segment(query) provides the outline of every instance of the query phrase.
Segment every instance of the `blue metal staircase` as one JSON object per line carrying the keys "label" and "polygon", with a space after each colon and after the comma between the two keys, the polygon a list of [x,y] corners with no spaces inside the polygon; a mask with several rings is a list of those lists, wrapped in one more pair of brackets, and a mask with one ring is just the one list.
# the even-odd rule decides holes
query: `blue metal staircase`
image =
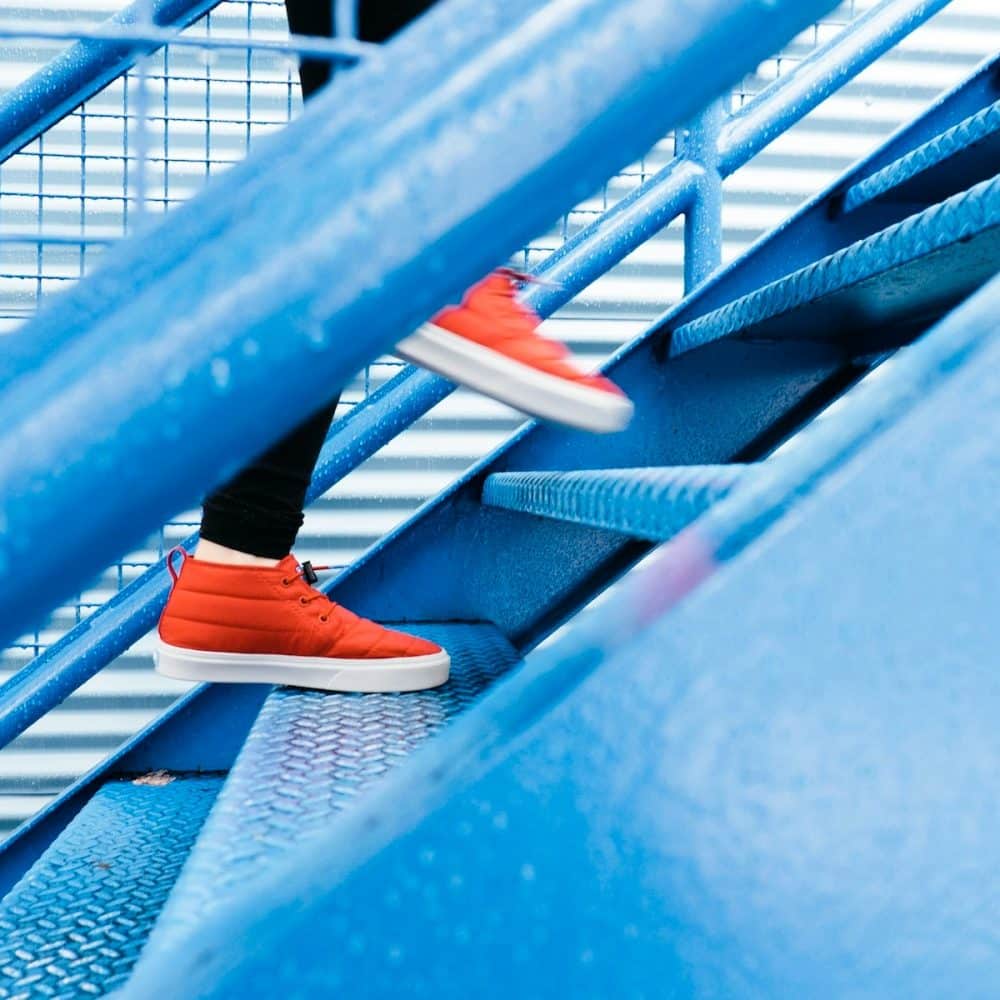
{"label": "blue metal staircase", "polygon": [[[453,679],[438,692],[363,696],[211,686],[194,692],[15,835],[0,851],[0,997],[155,996],[442,996],[907,995],[988,995],[1000,958],[989,902],[996,888],[996,780],[997,634],[990,533],[1000,466],[998,112],[1000,65],[995,57],[729,267],[717,269],[718,234],[706,223],[724,178],[785,126],[945,3],[885,1],[800,68],[799,76],[729,117],[714,104],[694,124],[677,160],[555,253],[523,295],[545,316],[681,212],[689,222],[692,292],[606,365],[637,405],[633,427],[606,439],[530,423],[335,579],[329,593],[358,612],[423,633],[452,651]],[[684,27],[655,5],[582,3],[514,4],[528,47],[515,59],[466,16],[477,5],[452,0],[384,52],[400,59],[375,96],[375,149],[358,111],[332,115],[333,97],[149,235],[125,242],[100,270],[31,323],[4,363],[0,407],[17,425],[0,435],[0,467],[19,488],[41,460],[12,445],[18,431],[67,473],[50,508],[37,514],[8,488],[2,560],[27,544],[91,553],[56,582],[32,570],[29,594],[48,605],[125,539],[53,523],[81,488],[104,520],[139,528],[293,422],[294,393],[262,388],[262,363],[320,385],[379,353],[393,333],[522,235],[503,216],[532,203],[536,224],[611,163],[603,149],[697,66],[700,82],[685,104],[673,96],[631,141],[636,147],[713,99],[737,73],[833,4],[698,2]],[[536,110],[538,160],[509,196],[507,167],[463,189],[430,193],[405,247],[378,246],[369,273],[324,286],[322,267],[347,258],[332,226],[342,209],[311,221],[304,203],[277,219],[287,247],[315,225],[301,284],[271,304],[257,287],[267,262],[239,255],[267,218],[233,221],[267,193],[289,195],[278,166],[309,191],[395,150],[407,178],[441,152],[435,132],[499,110],[515,78],[539,89],[557,45],[554,66],[591,95],[579,118],[560,121],[575,93]],[[10,740],[152,625],[168,585],[161,563],[0,691],[0,735]],[[451,390],[437,377],[408,370],[334,425],[310,493],[314,498]],[[204,425],[191,467],[133,468],[167,420]],[[592,79],[579,67],[645,27],[644,69]],[[430,88],[411,152],[396,143],[389,123],[402,82]],[[401,295],[406,301],[342,353],[310,318],[362,320]],[[104,366],[125,336],[127,390],[103,401],[84,386],[94,357]],[[80,416],[80,426],[52,436],[24,404],[41,386],[49,412]],[[143,364],[175,379],[136,417]],[[35,613],[11,586],[0,593],[0,631]],[[187,326],[160,308],[194,282],[198,309]],[[102,498],[99,482],[126,472],[136,496]],[[245,303],[213,285],[215,271],[247,282]],[[116,439],[96,415],[102,401],[129,429]],[[426,41],[448,27],[457,35],[432,59]],[[161,339],[151,345],[128,328],[140,316]],[[483,126],[484,164],[504,130]],[[373,225],[385,207],[357,194]],[[217,319],[210,350],[193,346]]]}

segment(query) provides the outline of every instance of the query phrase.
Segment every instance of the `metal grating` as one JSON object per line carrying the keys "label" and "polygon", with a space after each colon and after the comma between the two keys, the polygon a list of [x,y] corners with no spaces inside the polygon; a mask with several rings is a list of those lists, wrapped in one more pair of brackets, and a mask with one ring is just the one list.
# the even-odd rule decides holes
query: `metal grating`
{"label": "metal grating", "polygon": [[[136,223],[141,210],[159,213],[195,193],[208,175],[240,159],[251,145],[296,114],[300,99],[294,66],[286,55],[258,50],[203,50],[175,45],[147,59],[145,66],[145,99],[139,70],[112,85],[0,168],[0,335],[13,331],[46,295],[66,286],[95,264],[106,245]],[[951,8],[817,111],[727,182],[725,258],[730,259],[838,172],[864,153],[1000,44],[1000,15],[992,0],[956,0]],[[301,547],[319,562],[344,565],[515,427],[518,416],[496,404],[458,392],[317,503],[307,518]],[[183,688],[152,674],[146,643],[140,643],[0,755],[0,827],[11,827],[169,703]],[[635,253],[550,322],[552,332],[595,361],[626,339],[681,294],[682,250],[679,227],[672,227]],[[107,573],[39,630],[0,654],[0,679],[10,675],[190,530],[197,514],[188,511]],[[533,264],[674,156],[669,135],[646,156],[538,238],[523,253],[523,263]],[[287,29],[281,0],[228,0],[186,32],[187,38],[220,34],[273,42],[285,38]],[[736,88],[733,103],[742,103],[874,2],[851,0]],[[44,0],[31,8],[0,2],[0,23],[96,23],[119,8],[123,0]],[[7,90],[59,52],[59,44],[0,41],[0,90]],[[387,359],[361,372],[344,397],[347,404],[361,400],[398,369],[397,362]],[[137,114],[145,110],[146,130],[137,129]]]}

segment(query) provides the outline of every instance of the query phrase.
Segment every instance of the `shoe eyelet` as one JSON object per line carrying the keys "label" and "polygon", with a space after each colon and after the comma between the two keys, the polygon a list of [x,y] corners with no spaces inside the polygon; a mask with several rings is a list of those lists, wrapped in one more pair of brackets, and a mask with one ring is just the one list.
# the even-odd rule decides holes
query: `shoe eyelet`
{"label": "shoe eyelet", "polygon": [[292,581],[290,579],[286,578],[282,578],[282,585],[286,587],[290,586]]}
{"label": "shoe eyelet", "polygon": [[320,617],[319,615],[319,620],[324,623],[327,623],[329,620],[329,616],[325,615],[321,615]]}
{"label": "shoe eyelet", "polygon": [[304,606],[308,604],[309,603],[309,599],[304,596],[300,596],[299,603]]}

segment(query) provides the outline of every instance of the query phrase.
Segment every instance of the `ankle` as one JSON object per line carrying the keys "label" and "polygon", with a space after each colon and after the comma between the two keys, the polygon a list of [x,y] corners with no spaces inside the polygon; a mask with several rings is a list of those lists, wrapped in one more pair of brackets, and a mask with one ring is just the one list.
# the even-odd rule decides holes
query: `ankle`
{"label": "ankle", "polygon": [[200,539],[194,554],[195,559],[218,564],[240,566],[275,567],[282,560],[258,556],[223,546],[205,539]]}

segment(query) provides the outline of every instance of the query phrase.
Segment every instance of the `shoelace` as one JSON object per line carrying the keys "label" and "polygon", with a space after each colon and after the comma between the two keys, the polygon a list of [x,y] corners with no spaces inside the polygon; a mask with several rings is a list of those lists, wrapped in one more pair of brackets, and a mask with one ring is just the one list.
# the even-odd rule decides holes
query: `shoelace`
{"label": "shoelace", "polygon": [[[528,345],[529,351],[538,361],[553,361],[568,364],[572,369],[571,354],[564,344],[543,336],[537,329],[541,321],[539,316],[517,299],[515,281],[559,287],[534,275],[519,271],[510,267],[500,267],[490,277],[502,276],[508,280],[502,287],[491,287],[484,282],[478,289],[478,294],[488,298],[492,301],[490,317],[503,323],[495,332],[506,334],[506,339]],[[465,306],[475,308],[473,301],[467,301]]]}
{"label": "shoelace", "polygon": [[[328,570],[335,568],[327,565],[314,566],[311,562],[306,561],[301,564],[293,577],[282,577],[283,586],[290,586],[294,579],[303,579],[311,588],[318,580],[317,571]],[[176,585],[182,568],[189,555],[186,549],[182,546],[175,546],[166,555],[166,565],[172,580],[172,584]],[[301,595],[299,599],[301,604],[306,605],[316,600],[323,599],[329,603],[332,609],[335,605],[324,592],[317,591],[310,596]],[[180,567],[175,569],[174,558],[178,554],[181,558]],[[329,621],[329,611],[319,616],[321,621],[325,622]]]}
{"label": "shoelace", "polygon": [[[284,586],[290,586],[295,579],[302,579],[308,586],[313,587],[318,580],[317,571],[328,570],[335,567],[325,565],[315,566],[309,561],[302,562],[293,577],[283,577],[282,582]],[[299,602],[304,606],[321,599],[326,600],[332,610],[336,606],[323,591],[317,591],[310,596],[300,595]],[[330,612],[328,609],[325,613],[319,615],[319,620],[325,623],[329,621]]]}

